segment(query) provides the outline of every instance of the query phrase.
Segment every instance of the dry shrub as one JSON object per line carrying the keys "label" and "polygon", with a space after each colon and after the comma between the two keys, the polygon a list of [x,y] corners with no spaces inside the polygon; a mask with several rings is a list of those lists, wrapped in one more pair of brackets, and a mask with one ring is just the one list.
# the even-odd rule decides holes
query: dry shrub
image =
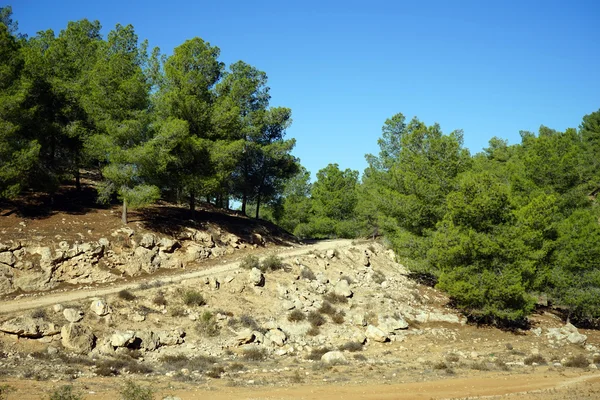
{"label": "dry shrub", "polygon": [[165,306],[167,305],[167,301],[163,292],[158,292],[155,296],[152,301],[153,303],[154,304],[158,306]]}
{"label": "dry shrub", "polygon": [[243,358],[248,361],[261,361],[265,359],[267,355],[265,349],[256,347],[252,347],[254,348],[248,348],[243,350],[242,355]]}
{"label": "dry shrub", "polygon": [[329,315],[333,315],[336,313],[336,309],[330,303],[326,301],[324,301],[321,306],[318,310],[319,313]]}
{"label": "dry shrub", "polygon": [[303,267],[300,274],[301,278],[309,280],[316,280],[316,276],[312,270],[308,267]]}
{"label": "dry shrub", "polygon": [[362,351],[363,349],[363,344],[357,341],[350,341],[338,347],[340,351],[346,351],[353,352]]}
{"label": "dry shrub", "polygon": [[310,353],[306,358],[310,360],[316,361],[320,361],[322,356],[326,353],[332,350],[326,347],[323,347],[321,348],[312,349]]}
{"label": "dry shrub", "polygon": [[590,364],[585,356],[584,356],[580,354],[579,355],[570,357],[564,364],[565,367],[578,368],[587,368]]}
{"label": "dry shrub", "polygon": [[329,292],[323,296],[323,299],[328,302],[332,304],[344,304],[348,303],[348,299],[345,296],[337,294],[333,292]]}
{"label": "dry shrub", "polygon": [[318,312],[312,311],[308,314],[307,319],[311,324],[314,327],[318,327],[324,325],[326,321],[324,317],[320,314]]}
{"label": "dry shrub", "polygon": [[448,353],[445,358],[447,362],[458,362],[460,358],[457,354],[453,353]]}
{"label": "dry shrub", "polygon": [[296,309],[297,310],[294,310],[288,314],[287,318],[289,322],[298,322],[302,321],[306,319],[306,315],[300,310]]}
{"label": "dry shrub", "polygon": [[240,268],[250,270],[254,268],[261,269],[260,261],[259,261],[258,257],[257,257],[253,255],[248,255],[241,261],[239,266]]}
{"label": "dry shrub", "polygon": [[123,300],[128,301],[132,301],[136,299],[136,296],[130,291],[126,289],[124,289],[118,292],[118,297]]}
{"label": "dry shrub", "polygon": [[524,361],[525,365],[531,365],[534,363],[539,364],[537,365],[546,364],[546,360],[539,354],[534,354],[536,355],[531,355],[525,358]]}
{"label": "dry shrub", "polygon": [[344,318],[345,314],[343,311],[339,311],[334,314],[330,316],[332,321],[334,323],[339,325],[343,323],[345,319]]}

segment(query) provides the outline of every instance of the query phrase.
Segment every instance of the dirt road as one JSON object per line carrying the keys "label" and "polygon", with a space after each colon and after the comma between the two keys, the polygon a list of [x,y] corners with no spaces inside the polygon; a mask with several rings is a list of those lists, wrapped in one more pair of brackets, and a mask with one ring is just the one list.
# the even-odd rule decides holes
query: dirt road
{"label": "dirt road", "polygon": [[[239,268],[239,261],[232,261],[224,264],[206,269],[198,269],[165,275],[158,278],[151,276],[140,279],[136,279],[134,283],[111,284],[100,288],[79,289],[54,293],[40,294],[30,297],[23,297],[13,300],[3,300],[0,304],[0,315],[26,310],[49,306],[59,303],[65,303],[90,298],[101,297],[118,292],[125,289],[130,290],[138,288],[141,283],[150,283],[159,280],[165,284],[179,283],[185,280],[202,278],[208,276],[221,274],[233,271]],[[313,251],[324,251],[331,248],[343,249],[351,246],[351,240],[343,239],[321,241],[310,245],[277,251],[277,255],[284,260],[303,255]],[[274,252],[266,249],[260,256],[263,258]]]}

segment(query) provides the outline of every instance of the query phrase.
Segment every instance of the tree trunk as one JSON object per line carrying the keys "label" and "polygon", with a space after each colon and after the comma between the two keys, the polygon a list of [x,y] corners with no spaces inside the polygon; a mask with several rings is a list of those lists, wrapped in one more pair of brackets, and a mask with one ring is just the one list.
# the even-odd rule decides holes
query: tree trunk
{"label": "tree trunk", "polygon": [[122,213],[122,223],[126,225],[127,225],[128,221],[127,216],[127,202],[124,198],[123,202]]}
{"label": "tree trunk", "polygon": [[256,213],[255,218],[258,219],[259,217],[260,202],[261,198],[260,193],[257,197],[256,204]]}
{"label": "tree trunk", "polygon": [[242,212],[245,216],[246,214],[246,209],[247,197],[245,193],[244,192],[242,199]]}
{"label": "tree trunk", "polygon": [[192,189],[190,192],[189,204],[191,217],[193,218],[195,214],[195,193]]}
{"label": "tree trunk", "polygon": [[77,192],[81,192],[80,172],[79,165],[79,151],[77,148],[75,155],[75,178],[76,188]]}

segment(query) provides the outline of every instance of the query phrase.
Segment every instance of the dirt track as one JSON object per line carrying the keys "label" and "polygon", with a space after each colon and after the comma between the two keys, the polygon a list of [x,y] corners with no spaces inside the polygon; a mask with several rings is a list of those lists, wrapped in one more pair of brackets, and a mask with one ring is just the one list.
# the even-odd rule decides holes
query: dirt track
{"label": "dirt track", "polygon": [[[200,386],[189,386],[185,388],[156,390],[157,398],[168,395],[177,396],[184,400],[203,398],[218,400],[232,399],[265,400],[317,399],[322,400],[345,399],[396,399],[400,400],[417,399],[429,400],[472,399],[500,399],[504,398],[526,400],[549,399],[554,400],[565,399],[597,398],[600,393],[600,375],[593,373],[576,373],[562,374],[555,371],[541,370],[529,374],[519,375],[502,375],[495,373],[479,374],[475,376],[450,378],[425,382],[356,385],[352,384],[308,385],[297,385],[285,387],[228,387],[215,382]],[[118,398],[118,390],[123,381],[119,379],[79,379],[75,385],[77,389],[85,388],[85,399],[108,400]],[[17,380],[3,382],[18,390],[19,400],[39,399],[52,388],[47,382]],[[168,386],[165,381],[153,382],[153,388]]]}
{"label": "dirt track", "polygon": [[[151,276],[144,279],[139,279],[132,283],[113,284],[99,288],[74,290],[56,293],[42,294],[32,297],[22,297],[15,300],[3,300],[0,304],[0,315],[20,311],[50,306],[59,303],[65,303],[90,298],[100,297],[116,293],[125,289],[134,289],[144,282],[151,282],[159,280],[167,284],[180,282],[185,280],[196,279],[212,275],[224,273],[235,270],[239,267],[239,261],[230,262],[214,267],[206,269],[196,269],[192,271],[171,274],[158,278]],[[330,248],[336,248],[341,249],[351,245],[351,241],[344,239],[321,241],[311,245],[306,245],[300,248],[287,249],[276,253],[283,260],[309,253],[311,251],[323,251]],[[262,255],[263,257],[271,253],[267,250]]]}

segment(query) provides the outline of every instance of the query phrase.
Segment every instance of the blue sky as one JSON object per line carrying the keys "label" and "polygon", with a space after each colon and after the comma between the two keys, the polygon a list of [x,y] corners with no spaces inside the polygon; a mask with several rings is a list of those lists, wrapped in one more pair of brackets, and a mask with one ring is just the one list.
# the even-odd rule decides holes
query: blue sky
{"label": "blue sky", "polygon": [[558,130],[578,126],[583,116],[600,109],[600,2],[596,1],[352,1],[167,1],[53,1],[14,0],[0,4],[11,4],[21,33],[33,34],[51,27],[57,34],[70,21],[84,18],[100,20],[106,34],[116,23],[133,24],[139,36],[168,54],[187,39],[197,36],[221,48],[221,60],[228,64],[241,59],[268,73],[272,96],[271,105],[292,108],[294,122],[287,135],[298,140],[294,153],[313,174],[330,163],[337,162],[342,168],[365,169],[364,154],[378,152],[377,142],[385,119],[400,111],[409,119],[415,116],[429,124],[439,122],[445,132],[463,128],[466,146],[474,153],[480,151],[494,135],[519,143],[519,130],[537,130],[542,124]]}

